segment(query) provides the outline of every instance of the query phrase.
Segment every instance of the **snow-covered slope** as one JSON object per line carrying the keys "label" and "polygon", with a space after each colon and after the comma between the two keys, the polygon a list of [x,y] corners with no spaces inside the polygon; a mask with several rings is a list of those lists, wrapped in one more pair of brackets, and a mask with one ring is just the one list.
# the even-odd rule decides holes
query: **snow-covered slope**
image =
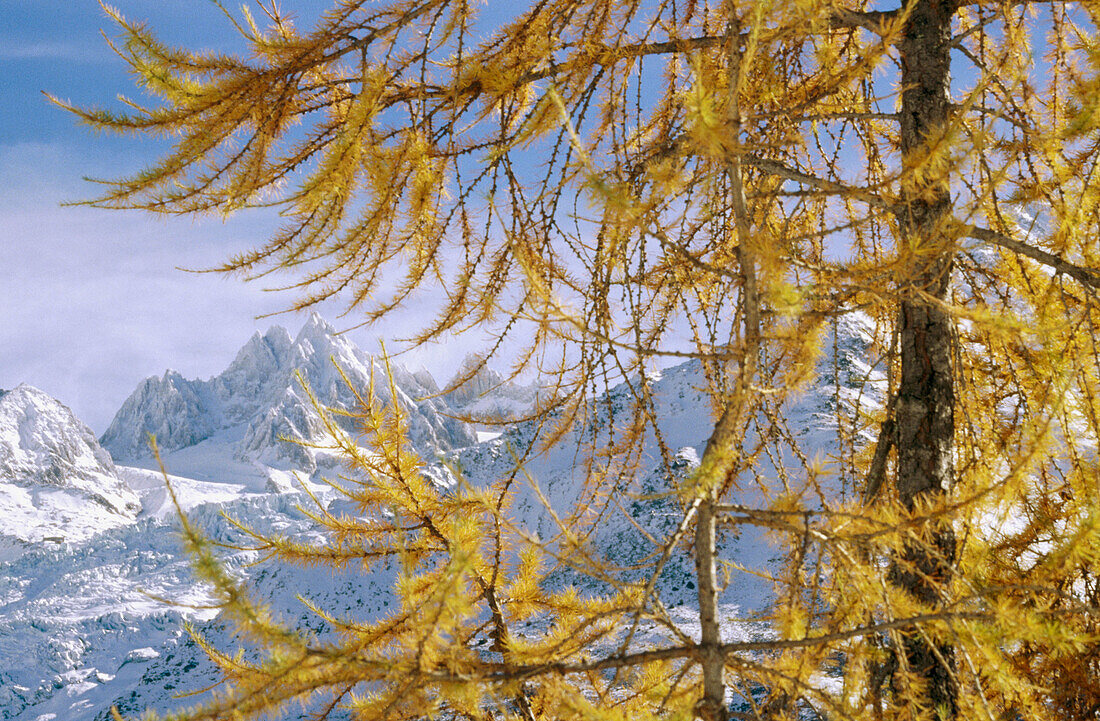
{"label": "snow-covered slope", "polygon": [[0,560],[12,559],[33,543],[75,543],[87,540],[97,533],[133,522],[141,506],[138,496],[119,476],[111,457],[98,443],[90,429],[76,418],[70,409],[40,390],[24,384],[10,391],[0,391]]}
{"label": "snow-covered slope", "polygon": [[[640,448],[626,472],[616,476],[613,461],[602,461],[602,470],[610,472],[617,491],[631,501],[622,509],[608,502],[608,496],[585,486],[586,474],[577,451],[579,445],[595,446],[596,452],[612,447],[620,432],[608,431],[609,419],[630,416],[635,392],[623,383],[596,401],[590,423],[543,453],[532,423],[514,424],[496,439],[455,451],[447,462],[475,486],[513,475],[519,479],[513,516],[544,541],[559,535],[559,520],[579,510],[579,525],[592,528],[591,552],[604,563],[620,569],[623,577],[648,571],[648,567],[632,568],[661,551],[647,536],[661,540],[670,536],[683,516],[670,484],[687,476],[699,465],[713,426],[702,363],[692,361],[651,374],[648,378],[658,433],[648,428]],[[782,409],[784,419],[800,448],[827,461],[841,426],[846,433],[866,428],[865,414],[880,406],[885,384],[880,373],[867,364],[872,324],[864,315],[854,314],[841,318],[823,354],[828,363],[837,363],[841,374],[820,377]],[[774,591],[766,576],[779,551],[759,528],[747,526],[721,537],[721,556],[742,566],[726,589],[723,601],[747,612],[765,607]],[[668,607],[694,603],[693,561],[684,553],[675,553],[656,586]],[[775,459],[794,469],[799,460],[789,455],[772,459],[761,453],[756,470],[765,483],[780,487],[779,474],[771,464]],[[758,484],[748,477],[727,501],[754,507],[765,503]],[[521,472],[517,472],[516,458],[525,458]],[[435,471],[442,476],[447,472],[441,464]],[[576,574],[562,580],[577,583]]]}
{"label": "snow-covered slope", "polygon": [[[364,388],[373,369],[381,381],[381,367],[315,317],[295,339],[279,327],[252,338],[225,372],[209,381],[190,381],[172,373],[143,383],[120,411],[102,440],[129,465],[114,467],[100,448],[101,471],[134,500],[128,516],[85,541],[58,544],[31,537],[23,555],[0,561],[0,720],[26,721],[106,721],[111,704],[133,715],[146,707],[163,711],[196,702],[174,695],[208,686],[216,675],[202,653],[181,631],[183,618],[190,618],[221,648],[234,648],[233,636],[208,611],[164,606],[142,591],[201,607],[206,597],[192,579],[176,538],[174,510],[143,446],[145,433],[157,433],[177,496],[190,517],[223,542],[240,540],[218,515],[223,511],[261,530],[275,529],[304,538],[319,538],[313,525],[296,507],[303,495],[269,491],[290,489],[289,470],[325,471],[326,459],[309,452],[285,451],[279,435],[315,439],[318,427],[303,392],[295,386],[294,369],[299,369],[324,403],[350,408],[354,402],[328,357],[335,357],[355,384]],[[669,477],[682,477],[697,465],[711,428],[700,366],[685,363],[650,379],[661,436],[672,457],[669,469],[652,434],[647,439],[630,487],[629,520],[615,509],[585,506],[598,519],[591,544],[626,571],[653,550],[640,528],[664,536],[680,519],[680,509],[667,495]],[[431,377],[394,368],[399,401],[413,419],[414,441],[425,458],[434,459],[447,447],[446,460],[429,468],[430,474],[452,483],[450,468],[458,468],[471,483],[485,483],[513,468],[515,455],[538,441],[534,425],[520,422],[494,440],[474,445],[470,428],[443,415],[473,405],[510,407],[518,397],[486,373],[465,396],[423,399],[439,391]],[[227,562],[250,576],[260,595],[292,623],[317,622],[295,597],[304,588],[311,599],[340,616],[368,619],[386,612],[392,602],[392,573],[385,569],[366,575],[245,564],[256,559],[246,552],[232,552]],[[843,320],[834,354],[847,364],[839,389],[825,377],[790,408],[789,426],[809,444],[827,454],[836,426],[854,413],[854,389],[874,373],[865,365],[868,338],[864,320],[856,316]],[[512,516],[517,523],[549,540],[556,533],[552,514],[543,506],[535,485],[559,513],[585,493],[574,443],[566,443],[531,459],[525,468],[534,485],[521,487]],[[687,633],[698,623],[690,611],[693,595],[690,558],[677,553],[662,578],[659,591]],[[774,552],[757,534],[726,536],[722,555],[750,567],[765,568]],[[726,605],[754,609],[768,599],[768,584],[738,577],[722,599]],[[629,402],[629,390],[620,386],[598,402],[593,425],[576,433],[589,438]],[[19,436],[10,455],[23,459],[30,447]],[[94,440],[86,429],[77,434],[95,458]],[[0,416],[0,437],[15,438],[5,423]],[[54,433],[42,433],[39,447],[50,446]],[[561,577],[560,582],[585,582],[580,576]],[[39,492],[46,483],[23,480],[30,485]]]}
{"label": "snow-covered slope", "polygon": [[[183,620],[209,624],[216,614],[202,607],[211,601],[191,573],[189,562],[181,552],[175,516],[157,512],[145,514],[132,524],[100,533],[91,542],[60,547],[42,543],[0,568],[0,719],[79,721],[108,717],[108,710],[143,686],[155,690],[147,704],[163,710],[189,702],[175,700],[173,695],[211,678],[211,666],[197,661],[168,675],[158,670],[165,659],[192,644],[183,631]],[[310,532],[309,523],[296,509],[297,498],[287,494],[241,494],[242,489],[173,478],[173,486],[194,523],[209,530],[214,539],[231,543],[244,541],[218,514],[225,508],[263,529]],[[126,471],[143,489],[147,502],[154,495],[152,478],[141,478],[145,471]],[[227,553],[225,560],[234,569],[256,559],[251,553]],[[159,598],[169,598],[182,606],[167,606]],[[323,588],[328,584],[322,579],[307,585]],[[276,599],[290,607],[290,598]]]}
{"label": "snow-covered slope", "polygon": [[[102,437],[102,443],[118,461],[152,467],[148,436],[154,434],[169,466],[178,473],[208,480],[249,477],[254,485],[286,490],[285,471],[293,469],[311,473],[327,463],[324,454],[315,449],[283,441],[288,438],[323,443],[325,434],[298,374],[323,405],[353,411],[358,405],[354,390],[365,390],[374,376],[376,396],[388,404],[391,395],[383,361],[362,351],[315,313],[294,339],[278,325],[250,339],[223,373],[206,381],[186,379],[174,371],[144,380],[125,402]],[[391,368],[398,402],[407,415],[412,441],[430,455],[476,442],[475,432],[466,424],[450,416],[454,413],[445,400],[433,397],[439,390],[428,373],[413,373],[395,364]],[[340,375],[341,369],[351,383],[351,388]],[[354,421],[343,419],[350,430]]]}

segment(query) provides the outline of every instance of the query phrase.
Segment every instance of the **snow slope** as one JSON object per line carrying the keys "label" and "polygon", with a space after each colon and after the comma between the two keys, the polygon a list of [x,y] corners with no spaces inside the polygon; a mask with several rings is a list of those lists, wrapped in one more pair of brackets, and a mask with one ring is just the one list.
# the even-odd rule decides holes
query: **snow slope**
{"label": "snow slope", "polygon": [[[474,486],[513,475],[519,479],[513,514],[519,523],[545,541],[555,538],[560,532],[558,520],[581,508],[575,527],[591,527],[590,548],[603,565],[620,568],[623,580],[648,570],[646,563],[662,550],[646,537],[668,538],[683,517],[672,483],[689,475],[699,465],[713,426],[702,363],[692,361],[649,375],[657,432],[648,428],[632,466],[621,477],[610,471],[617,491],[631,501],[621,509],[606,502],[606,496],[585,487],[586,471],[579,462],[578,445],[589,444],[599,450],[611,447],[621,435],[609,419],[622,419],[629,414],[635,392],[623,383],[595,401],[591,422],[548,450],[539,452],[539,439],[531,422],[513,425],[495,439],[455,451],[448,459],[449,467],[436,466],[440,476],[454,469]],[[867,412],[882,406],[883,376],[867,364],[872,322],[858,313],[840,319],[835,336],[824,351],[828,362],[839,361],[841,377],[820,377],[783,408],[785,420],[800,445],[827,460],[836,442],[838,424],[847,431],[864,426]],[[748,615],[766,606],[773,596],[772,582],[765,580],[778,552],[758,527],[741,527],[720,537],[720,555],[742,566],[729,583],[721,600]],[[673,555],[656,588],[668,607],[694,603],[694,562],[682,551]],[[759,508],[765,502],[756,483],[748,479],[726,501]],[[757,473],[778,487],[778,472],[764,455],[758,461]],[[797,460],[789,456],[777,459],[787,467],[797,467]],[[561,582],[578,583],[578,575],[565,573]],[[520,471],[516,458],[526,458]]]}

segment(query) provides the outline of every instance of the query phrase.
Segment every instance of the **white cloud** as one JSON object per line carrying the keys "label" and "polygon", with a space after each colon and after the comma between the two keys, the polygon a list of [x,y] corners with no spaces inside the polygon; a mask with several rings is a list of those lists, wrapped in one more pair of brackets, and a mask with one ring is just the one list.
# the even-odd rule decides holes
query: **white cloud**
{"label": "white cloud", "polygon": [[33,60],[40,59],[63,60],[86,62],[97,62],[105,58],[103,44],[97,46],[82,42],[44,41],[35,41],[25,42],[6,40],[0,44],[0,59],[7,60]]}
{"label": "white cloud", "polygon": [[[102,432],[119,406],[142,378],[173,368],[190,377],[208,377],[223,370],[252,333],[278,323],[295,333],[305,316],[294,314],[256,320],[256,316],[284,311],[294,299],[291,294],[263,292],[264,284],[278,284],[279,277],[248,284],[237,277],[182,272],[177,267],[206,268],[265,239],[278,222],[273,216],[243,216],[224,223],[217,219],[158,218],[138,213],[59,206],[59,202],[88,195],[91,189],[79,179],[82,174],[105,174],[103,160],[59,144],[31,143],[0,147],[0,313],[0,389],[27,382],[59,398],[96,431]],[[384,337],[391,355],[403,349],[397,341],[431,321],[438,301],[428,292],[383,325],[351,332],[351,339],[368,352],[379,352],[378,337]],[[426,367],[444,384],[468,352],[485,347],[485,339],[472,336],[423,347],[399,356],[396,361],[412,367]],[[319,309],[340,330],[357,324],[356,316],[338,317],[343,307],[334,302]]]}

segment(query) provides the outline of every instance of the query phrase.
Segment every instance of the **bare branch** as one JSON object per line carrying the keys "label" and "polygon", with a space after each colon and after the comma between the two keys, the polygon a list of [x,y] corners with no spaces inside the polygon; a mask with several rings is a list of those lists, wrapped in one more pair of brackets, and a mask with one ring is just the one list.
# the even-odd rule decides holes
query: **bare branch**
{"label": "bare branch", "polygon": [[884,210],[894,211],[897,206],[883,197],[871,192],[866,189],[853,187],[805,173],[774,160],[758,157],[750,154],[746,154],[741,157],[743,162],[756,168],[761,171],[824,191],[844,196]]}
{"label": "bare branch", "polygon": [[968,226],[965,231],[967,236],[993,244],[1027,257],[1051,268],[1057,272],[1071,277],[1083,284],[1094,289],[1100,289],[1100,271],[1076,265],[1054,255],[1004,234],[989,229],[976,226]]}
{"label": "bare branch", "polygon": [[895,427],[892,406],[887,411],[888,415],[881,425],[872,461],[865,478],[862,500],[865,505],[873,501],[881,489],[885,479],[886,465],[889,453],[895,442]]}
{"label": "bare branch", "polygon": [[[989,621],[994,619],[991,613],[966,611],[943,611],[923,614],[855,627],[846,630],[799,638],[733,642],[721,644],[718,649],[723,656],[745,653],[796,649],[831,644],[897,629],[911,628],[925,624],[939,622]],[[571,674],[627,667],[634,667],[649,663],[688,658],[697,658],[700,650],[698,645],[668,647],[575,662],[557,662],[507,667],[499,663],[484,663],[480,665],[481,677],[492,682],[502,682],[529,679],[548,674]],[[467,680],[478,672],[460,674],[447,670],[421,672],[424,679],[434,681]],[[364,660],[364,663],[374,666],[377,662]]]}
{"label": "bare branch", "polygon": [[830,27],[841,29],[852,29],[861,28],[876,34],[882,35],[882,26],[896,17],[899,13],[898,9],[887,11],[858,11],[841,8],[836,8],[829,20]]}

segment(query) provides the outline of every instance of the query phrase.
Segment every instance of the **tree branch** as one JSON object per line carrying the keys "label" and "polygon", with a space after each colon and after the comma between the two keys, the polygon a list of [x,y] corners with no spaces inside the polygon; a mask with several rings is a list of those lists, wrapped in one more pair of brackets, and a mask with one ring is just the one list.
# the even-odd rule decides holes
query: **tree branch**
{"label": "tree branch", "polygon": [[861,28],[882,36],[882,26],[896,17],[899,13],[898,9],[886,11],[858,11],[841,8],[836,8],[829,20],[830,27],[841,29],[852,29]]}
{"label": "tree branch", "polygon": [[893,212],[898,207],[881,196],[860,188],[856,188],[805,173],[774,160],[758,157],[750,154],[746,154],[741,157],[743,162],[764,172],[824,191],[846,196],[852,199],[861,201],[875,207]]}
{"label": "tree branch", "polygon": [[967,236],[993,244],[1027,257],[1051,268],[1056,272],[1070,276],[1084,285],[1094,289],[1100,289],[1100,271],[1073,264],[1068,261],[1004,234],[989,229],[976,226],[967,226],[965,232]]}
{"label": "tree branch", "polygon": [[[440,682],[466,681],[476,676],[491,682],[504,682],[531,679],[542,675],[555,674],[564,675],[627,667],[633,667],[648,663],[688,658],[699,659],[700,645],[667,647],[574,662],[551,662],[538,664],[507,666],[500,663],[484,662],[471,672],[457,673],[451,670],[423,670],[418,675],[425,680]],[[845,641],[896,629],[905,629],[936,622],[989,621],[996,619],[992,613],[977,611],[943,611],[915,615],[824,634],[799,638],[730,642],[721,644],[718,649],[723,656],[745,653],[798,649]],[[364,659],[359,663],[373,667],[381,665],[372,659]]]}
{"label": "tree branch", "polygon": [[895,442],[895,427],[891,402],[887,412],[887,416],[881,425],[879,436],[876,442],[874,456],[865,478],[862,500],[864,505],[869,504],[878,494],[884,482],[888,455]]}

